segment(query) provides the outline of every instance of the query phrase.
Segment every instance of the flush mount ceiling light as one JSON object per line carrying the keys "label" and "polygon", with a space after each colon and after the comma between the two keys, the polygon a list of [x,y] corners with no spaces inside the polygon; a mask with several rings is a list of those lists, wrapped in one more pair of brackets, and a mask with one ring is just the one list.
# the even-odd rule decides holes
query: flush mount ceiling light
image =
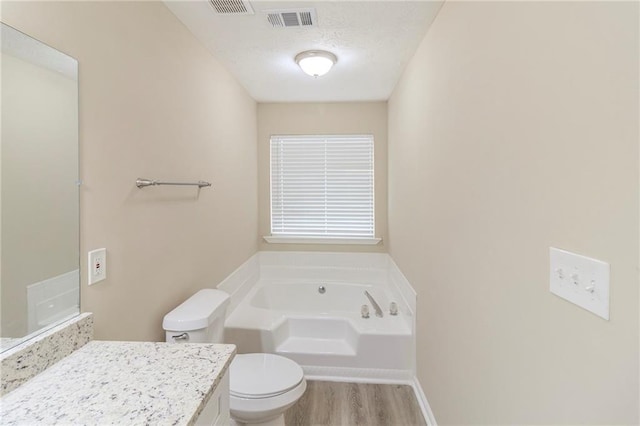
{"label": "flush mount ceiling light", "polygon": [[321,76],[327,73],[337,61],[337,57],[330,52],[318,50],[312,50],[308,51],[302,52],[295,56],[295,61],[306,74],[315,77]]}

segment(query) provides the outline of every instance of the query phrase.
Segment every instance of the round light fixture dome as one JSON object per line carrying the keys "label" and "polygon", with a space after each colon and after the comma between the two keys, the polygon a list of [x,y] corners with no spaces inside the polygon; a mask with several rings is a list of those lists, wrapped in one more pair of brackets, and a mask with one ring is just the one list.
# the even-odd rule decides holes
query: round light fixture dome
{"label": "round light fixture dome", "polygon": [[312,50],[308,51],[302,52],[295,56],[295,61],[306,74],[315,77],[321,76],[327,73],[337,61],[337,57],[330,52],[317,50]]}

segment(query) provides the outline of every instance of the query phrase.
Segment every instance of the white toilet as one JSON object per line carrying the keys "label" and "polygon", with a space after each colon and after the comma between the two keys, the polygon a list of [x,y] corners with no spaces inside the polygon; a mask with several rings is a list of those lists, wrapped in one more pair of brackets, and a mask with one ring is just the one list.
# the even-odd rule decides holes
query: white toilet
{"label": "white toilet", "polygon": [[[262,353],[236,355],[230,367],[230,411],[232,419],[238,424],[253,424],[275,426],[284,424],[284,412],[302,396],[306,389],[306,384],[302,368],[292,360],[278,355]],[[163,322],[167,342],[202,343],[223,343],[225,311],[229,303],[229,295],[221,290],[205,289],[199,291],[165,316]]]}

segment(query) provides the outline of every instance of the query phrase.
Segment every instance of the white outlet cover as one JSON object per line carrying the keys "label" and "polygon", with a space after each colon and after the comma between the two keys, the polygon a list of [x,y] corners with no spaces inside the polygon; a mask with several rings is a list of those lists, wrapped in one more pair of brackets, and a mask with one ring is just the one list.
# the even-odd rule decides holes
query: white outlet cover
{"label": "white outlet cover", "polygon": [[[88,251],[88,285],[91,285],[106,279],[106,269],[107,265],[106,254],[106,249],[104,248]],[[100,264],[100,268],[98,270],[96,267],[97,262]]]}
{"label": "white outlet cover", "polygon": [[550,247],[550,292],[575,304],[609,321],[609,297],[610,275],[610,265],[605,262],[559,249]]}

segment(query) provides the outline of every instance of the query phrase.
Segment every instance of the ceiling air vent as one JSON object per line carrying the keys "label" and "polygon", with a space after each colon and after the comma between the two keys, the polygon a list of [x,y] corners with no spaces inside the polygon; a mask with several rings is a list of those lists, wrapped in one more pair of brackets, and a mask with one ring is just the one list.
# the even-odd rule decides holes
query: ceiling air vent
{"label": "ceiling air vent", "polygon": [[271,26],[275,28],[307,27],[316,25],[317,20],[315,8],[307,8],[305,9],[268,10],[263,11],[267,14],[267,19]]}
{"label": "ceiling air vent", "polygon": [[251,5],[248,0],[208,0],[214,9],[218,14],[231,15],[253,15],[254,13],[253,9]]}

